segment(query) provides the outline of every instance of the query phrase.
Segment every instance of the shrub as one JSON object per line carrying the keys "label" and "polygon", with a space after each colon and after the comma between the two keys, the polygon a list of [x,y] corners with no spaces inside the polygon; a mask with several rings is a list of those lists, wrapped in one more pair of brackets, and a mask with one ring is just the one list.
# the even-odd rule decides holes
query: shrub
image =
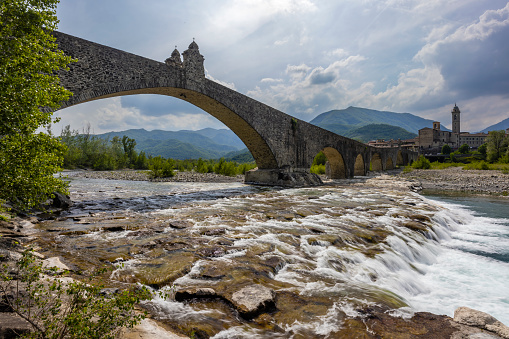
{"label": "shrub", "polygon": [[[1,302],[31,324],[34,332],[24,335],[30,338],[106,338],[113,339],[120,327],[133,327],[147,314],[135,314],[134,305],[139,302],[151,298],[151,294],[146,288],[126,290],[110,295],[100,293],[104,286],[99,284],[95,284],[91,281],[105,270],[100,270],[90,277],[90,281],[86,283],[75,281],[65,283],[58,276],[56,269],[44,269],[41,263],[36,263],[35,258],[31,251],[27,249],[16,263],[14,270],[4,264],[0,273],[0,292]],[[55,277],[43,276],[46,270]]]}
{"label": "shrub", "polygon": [[310,169],[310,172],[313,173],[321,175],[321,174],[325,174],[325,165],[323,164],[320,164],[316,165],[312,165]]}
{"label": "shrub", "polygon": [[429,160],[422,155],[420,155],[418,159],[414,162],[413,161],[412,167],[416,169],[429,169],[431,168],[431,164]]}
{"label": "shrub", "polygon": [[458,152],[462,154],[466,154],[469,153],[470,149],[470,146],[468,144],[464,144],[459,147]]}
{"label": "shrub", "polygon": [[473,162],[464,166],[463,169],[466,170],[489,170],[490,168],[489,164],[483,160],[484,161],[479,161]]}
{"label": "shrub", "polygon": [[173,177],[174,175],[173,168],[174,170],[174,163],[172,159],[167,160],[159,156],[150,159],[149,165],[149,169],[153,178],[160,178]]}
{"label": "shrub", "polygon": [[450,154],[452,150],[450,146],[448,144],[444,144],[442,147],[441,152],[443,154]]}

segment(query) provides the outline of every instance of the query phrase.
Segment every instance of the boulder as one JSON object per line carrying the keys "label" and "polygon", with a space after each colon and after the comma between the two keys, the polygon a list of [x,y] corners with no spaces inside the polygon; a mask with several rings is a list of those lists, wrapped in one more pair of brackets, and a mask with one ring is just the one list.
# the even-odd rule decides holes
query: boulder
{"label": "boulder", "polygon": [[64,195],[58,192],[53,192],[54,197],[52,200],[52,206],[57,208],[66,209],[72,206],[73,204],[69,196]]}
{"label": "boulder", "polygon": [[229,299],[229,300],[244,318],[250,319],[264,312],[270,311],[275,308],[275,293],[273,290],[261,285],[257,284],[247,286],[233,293]]}
{"label": "boulder", "polygon": [[32,328],[29,322],[23,319],[17,315],[13,313],[8,313],[0,312],[0,338],[17,338],[21,335],[31,332]]}
{"label": "boulder", "polygon": [[455,310],[454,317],[454,321],[458,323],[470,326],[474,326],[483,329],[493,332],[500,336],[500,337],[509,339],[509,328],[492,316],[486,313],[466,307],[460,307]]}

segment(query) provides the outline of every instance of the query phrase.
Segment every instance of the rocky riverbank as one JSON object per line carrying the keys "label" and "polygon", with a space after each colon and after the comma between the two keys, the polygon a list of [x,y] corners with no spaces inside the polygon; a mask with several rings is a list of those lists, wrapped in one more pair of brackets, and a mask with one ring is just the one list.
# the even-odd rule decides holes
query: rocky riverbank
{"label": "rocky riverbank", "polygon": [[398,172],[395,176],[406,180],[410,180],[414,182],[413,186],[427,190],[450,191],[455,191],[474,194],[492,194],[504,196],[509,196],[509,174],[505,174],[497,170],[464,170],[460,167],[448,167],[450,168],[439,170],[429,170],[415,169],[410,172]]}
{"label": "rocky riverbank", "polygon": [[127,170],[105,171],[97,171],[82,170],[78,171],[66,171],[62,173],[64,176],[73,177],[78,177],[94,179],[124,180],[141,181],[173,182],[217,182],[221,183],[226,182],[244,182],[244,175],[238,175],[233,177],[221,175],[214,173],[208,173],[186,172],[175,171],[175,175],[173,177],[163,178],[151,178],[150,171],[138,170]]}

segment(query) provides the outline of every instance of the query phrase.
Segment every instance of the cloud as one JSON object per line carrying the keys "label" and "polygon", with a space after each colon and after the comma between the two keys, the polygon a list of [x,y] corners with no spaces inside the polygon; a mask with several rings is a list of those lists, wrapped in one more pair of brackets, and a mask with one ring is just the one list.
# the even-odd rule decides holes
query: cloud
{"label": "cloud", "polygon": [[[104,99],[77,105],[56,112],[54,116],[61,117],[61,122],[53,126],[53,129],[57,135],[62,127],[68,125],[73,129],[81,130],[89,124],[93,133],[102,133],[110,131],[120,131],[130,129],[144,128],[148,130],[160,129],[165,130],[180,130],[184,129],[195,130],[208,127],[217,128],[225,128],[223,124],[209,114],[201,110],[190,113],[186,112],[167,113],[163,115],[153,115],[143,114],[139,108],[130,106],[124,106],[123,101],[128,97],[115,97],[117,98]],[[163,99],[172,99],[176,101],[180,100],[167,97],[163,97]],[[157,96],[147,95],[149,99]],[[144,97],[142,96],[132,96],[135,97]]]}

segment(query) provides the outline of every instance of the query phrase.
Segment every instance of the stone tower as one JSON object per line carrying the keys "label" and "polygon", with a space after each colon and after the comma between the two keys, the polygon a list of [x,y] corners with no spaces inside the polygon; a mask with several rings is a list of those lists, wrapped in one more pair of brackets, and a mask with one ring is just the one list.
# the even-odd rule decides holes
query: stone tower
{"label": "stone tower", "polygon": [[198,45],[193,41],[189,46],[187,50],[183,52],[183,66],[186,73],[186,77],[194,79],[200,79],[205,77],[204,64],[204,57],[200,54]]}
{"label": "stone tower", "polygon": [[460,111],[458,107],[455,102],[455,105],[451,112],[452,116],[452,132],[453,140],[455,141],[456,147],[459,147],[460,137]]}
{"label": "stone tower", "polygon": [[165,63],[169,66],[178,67],[182,67],[182,62],[180,53],[177,49],[176,46],[170,57],[165,60]]}

